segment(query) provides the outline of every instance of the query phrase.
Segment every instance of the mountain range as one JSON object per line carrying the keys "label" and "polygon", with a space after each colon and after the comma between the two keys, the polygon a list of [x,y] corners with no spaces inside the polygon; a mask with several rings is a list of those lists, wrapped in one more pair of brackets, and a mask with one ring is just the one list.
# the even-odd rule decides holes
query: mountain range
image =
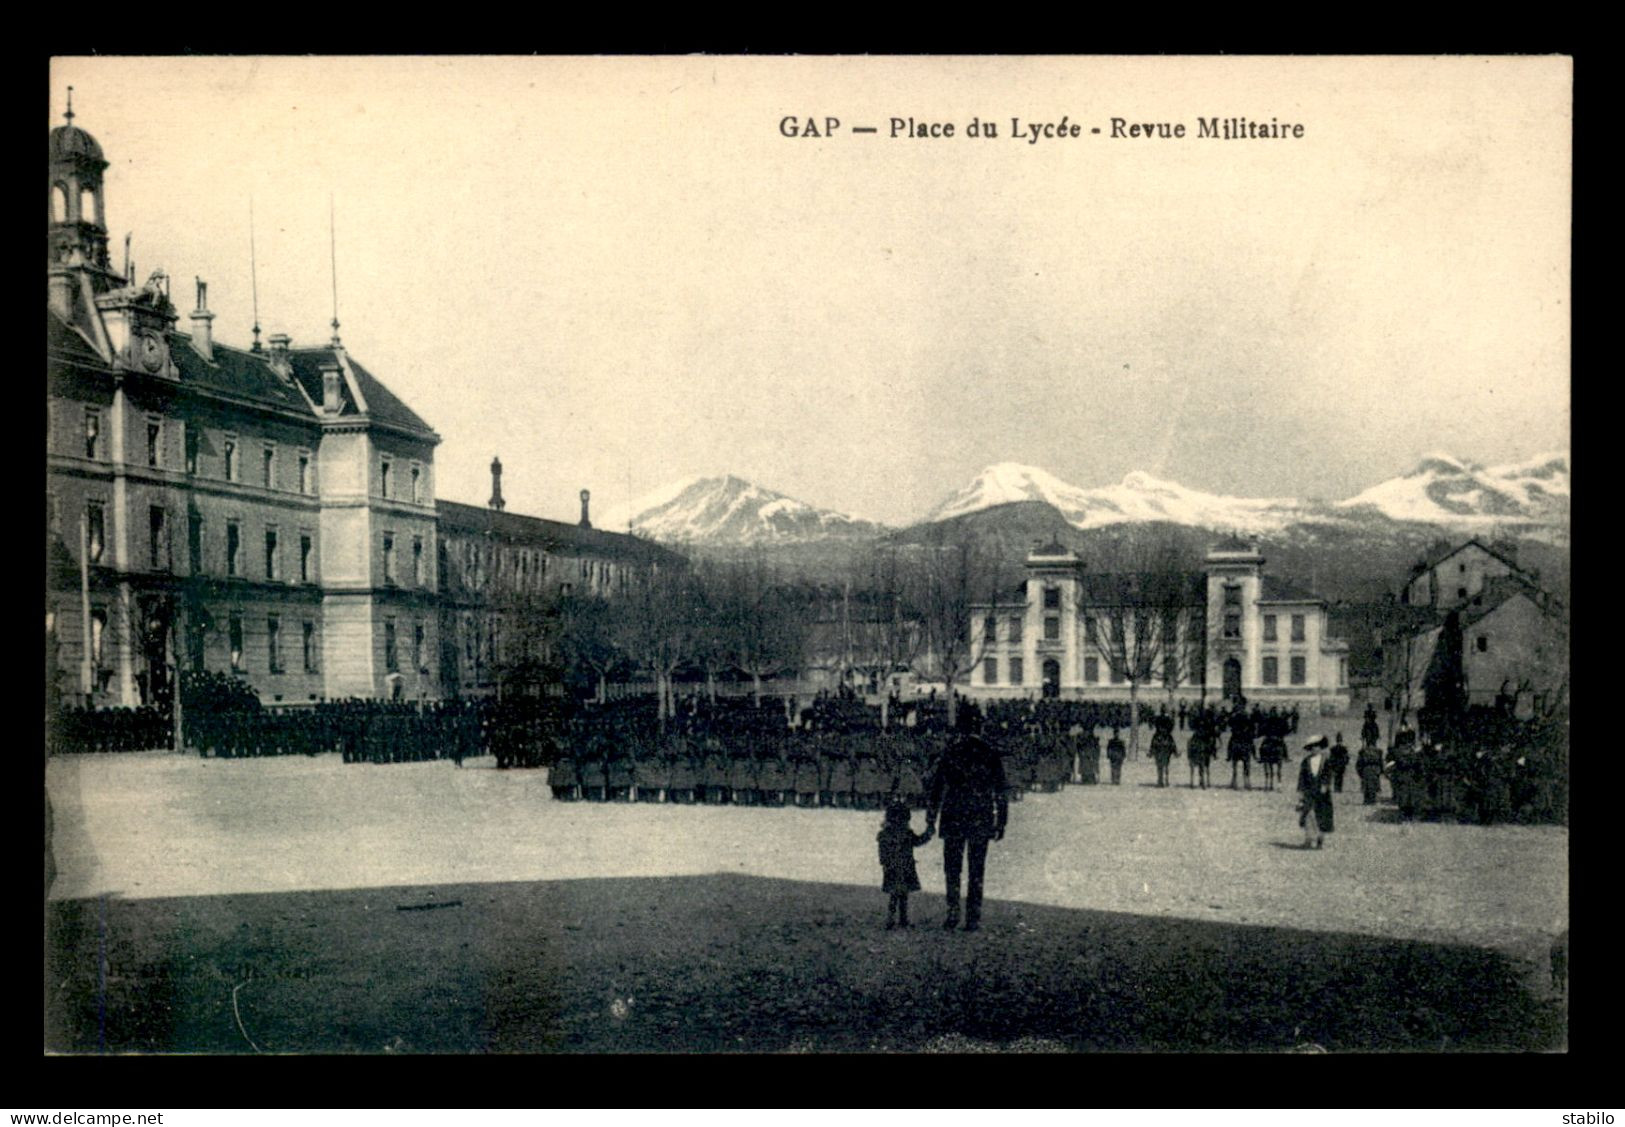
{"label": "mountain range", "polygon": [[[601,527],[623,529],[663,542],[700,548],[780,547],[863,541],[1017,506],[1043,505],[1059,517],[1059,526],[1086,532],[1149,523],[1290,539],[1356,533],[1378,537],[1403,532],[1408,540],[1427,529],[1445,533],[1529,539],[1566,547],[1569,527],[1569,461],[1567,453],[1552,453],[1513,464],[1485,467],[1445,454],[1429,454],[1410,470],[1335,503],[1288,498],[1248,498],[1211,494],[1135,470],[1114,484],[1082,489],[1039,468],[1010,462],[991,464],[904,530],[798,500],[733,475],[688,478],[668,484],[604,518]],[[1008,517],[1025,525],[1057,523],[1028,511]]]}

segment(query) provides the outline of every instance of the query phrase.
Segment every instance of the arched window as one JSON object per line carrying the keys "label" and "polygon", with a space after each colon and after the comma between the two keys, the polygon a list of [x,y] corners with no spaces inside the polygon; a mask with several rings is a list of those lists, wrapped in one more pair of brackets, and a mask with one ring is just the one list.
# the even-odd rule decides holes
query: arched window
{"label": "arched window", "polygon": [[99,218],[96,212],[96,196],[94,190],[88,187],[83,187],[80,192],[79,211],[79,221],[99,225]]}
{"label": "arched window", "polygon": [[64,184],[59,183],[52,186],[51,193],[51,218],[53,222],[66,222],[68,218],[68,199],[67,190]]}

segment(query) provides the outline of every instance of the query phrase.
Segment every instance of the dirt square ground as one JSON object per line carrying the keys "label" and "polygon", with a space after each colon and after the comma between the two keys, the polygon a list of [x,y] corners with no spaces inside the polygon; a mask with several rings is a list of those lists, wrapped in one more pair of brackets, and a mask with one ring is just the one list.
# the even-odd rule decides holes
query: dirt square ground
{"label": "dirt square ground", "polygon": [[1364,807],[1352,776],[1336,802],[1337,827],[1325,851],[1302,851],[1291,790],[1234,792],[1217,764],[1214,790],[1189,790],[1183,759],[1164,790],[1147,760],[1129,762],[1122,786],[1075,786],[1013,803],[1008,837],[990,850],[984,930],[943,933],[941,851],[934,842],[918,852],[924,890],[913,898],[914,930],[886,933],[874,838],[880,815],[848,811],[553,802],[543,771],[496,771],[491,762],[345,766],[336,756],[232,761],[143,754],[58,757],[47,768],[59,871],[47,909],[46,1046],[59,1051],[359,1052],[796,1050],[996,1047],[1088,1049],[1562,1049],[1565,1001],[1550,986],[1549,945],[1568,923],[1567,829],[1401,822],[1390,802]]}

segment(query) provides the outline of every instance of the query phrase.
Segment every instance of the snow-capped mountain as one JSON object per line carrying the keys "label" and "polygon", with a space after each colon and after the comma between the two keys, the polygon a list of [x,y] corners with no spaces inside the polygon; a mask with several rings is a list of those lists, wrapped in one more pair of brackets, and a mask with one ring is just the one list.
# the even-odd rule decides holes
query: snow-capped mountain
{"label": "snow-capped mountain", "polygon": [[1023,501],[1043,501],[1055,507],[1071,525],[1082,530],[1129,522],[1166,521],[1184,525],[1258,533],[1276,531],[1307,516],[1304,505],[1286,498],[1249,499],[1204,493],[1139,471],[1128,473],[1120,483],[1088,489],[1072,485],[1039,468],[1015,463],[998,463],[984,468],[975,478],[932,510],[926,521],[944,520],[1001,504]]}
{"label": "snow-capped mountain", "polygon": [[742,545],[781,544],[874,537],[888,530],[883,525],[806,503],[732,475],[705,477],[689,477],[664,485],[628,505],[606,512],[598,527],[621,532],[629,527],[638,534],[668,543],[710,545]]}
{"label": "snow-capped mountain", "polygon": [[1429,454],[1408,472],[1367,489],[1334,507],[1345,512],[1373,511],[1394,520],[1429,523],[1462,528],[1524,522],[1565,526],[1569,519],[1570,477],[1568,454],[1558,452],[1506,465],[1485,468],[1446,454]]}
{"label": "snow-capped mountain", "polygon": [[[1285,498],[1246,498],[1207,493],[1136,470],[1114,484],[1085,489],[1036,467],[1007,462],[987,466],[918,522],[922,526],[1025,501],[1050,505],[1069,526],[1085,532],[1138,523],[1162,522],[1196,529],[1268,536],[1307,544],[1416,537],[1430,527],[1452,534],[1504,535],[1567,544],[1569,517],[1569,457],[1560,452],[1488,469],[1443,453],[1426,456],[1410,471],[1333,504]],[[668,484],[621,508],[604,513],[598,527],[616,531],[630,529],[655,540],[713,548],[854,543],[890,532],[883,524],[818,507],[732,475],[685,478]]]}

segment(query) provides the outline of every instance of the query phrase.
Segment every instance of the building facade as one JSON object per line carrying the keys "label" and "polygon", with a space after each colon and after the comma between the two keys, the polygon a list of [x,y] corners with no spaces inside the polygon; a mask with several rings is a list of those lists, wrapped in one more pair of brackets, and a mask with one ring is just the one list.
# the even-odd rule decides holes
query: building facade
{"label": "building facade", "polygon": [[[476,509],[435,502],[435,431],[342,345],[336,317],[326,343],[299,347],[283,334],[241,349],[216,341],[201,279],[183,329],[167,277],[157,272],[140,284],[109,262],[104,174],[109,164],[95,138],[72,123],[72,112],[49,134],[48,215],[46,615],[49,692],[98,707],[165,703],[177,669],[229,673],[245,679],[268,705],[353,697],[415,699],[455,694],[463,682],[441,660],[448,646],[465,647],[463,635],[440,637],[486,601],[485,569],[506,567],[518,544],[549,545],[550,561],[598,590],[613,587],[615,570],[642,551],[641,541],[500,513],[501,530],[474,531]],[[481,555],[464,558],[477,538]]]}
{"label": "building facade", "polygon": [[1057,696],[1125,700],[1134,692],[1188,699],[1234,699],[1335,709],[1348,707],[1347,645],[1329,634],[1325,600],[1266,573],[1257,546],[1233,539],[1213,547],[1199,572],[1129,575],[1090,573],[1077,555],[1056,543],[1034,550],[1025,561],[1026,578],[1007,604],[976,606],[970,624],[971,652],[978,660],[965,691],[981,697]]}
{"label": "building facade", "polygon": [[1459,677],[1460,697],[1467,706],[1509,707],[1525,718],[1566,700],[1570,683],[1568,609],[1535,581],[1534,575],[1519,568],[1508,553],[1472,540],[1436,554],[1432,562],[1417,566],[1406,589],[1408,616],[1383,637],[1383,686],[1388,707],[1411,713],[1426,705],[1430,686],[1447,692]]}
{"label": "building facade", "polygon": [[1531,586],[1538,586],[1538,578],[1518,565],[1515,545],[1507,543],[1486,544],[1474,538],[1457,545],[1439,543],[1428,558],[1418,561],[1402,590],[1401,601],[1410,606],[1446,609],[1467,604],[1484,591],[1486,584],[1496,579],[1514,577]]}
{"label": "building facade", "polygon": [[591,527],[588,490],[581,490],[581,518],[574,524],[507,512],[501,494],[501,460],[492,459],[492,497],[485,508],[445,501],[438,505],[439,534],[440,649],[437,666],[440,682],[451,696],[499,696],[505,684],[524,690],[553,663],[552,634],[545,621],[561,601],[574,597],[614,599],[638,574],[652,568],[683,566],[683,558],[648,541]]}

